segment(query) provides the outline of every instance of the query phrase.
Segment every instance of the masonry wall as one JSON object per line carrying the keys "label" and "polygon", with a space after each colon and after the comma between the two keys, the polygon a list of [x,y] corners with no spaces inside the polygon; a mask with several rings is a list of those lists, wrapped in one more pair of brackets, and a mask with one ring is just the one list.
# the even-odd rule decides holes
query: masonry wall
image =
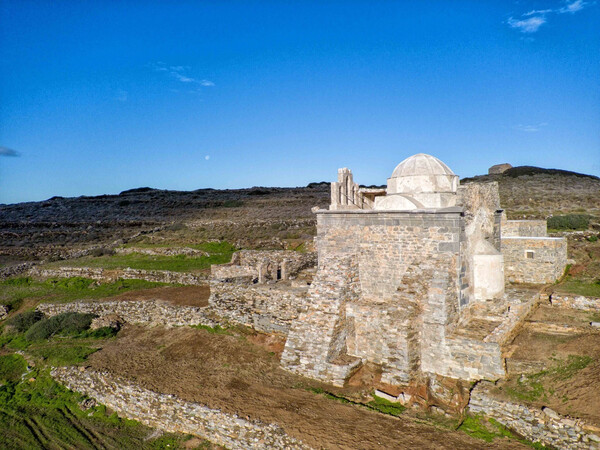
{"label": "masonry wall", "polygon": [[502,237],[546,237],[547,235],[547,222],[544,220],[507,220],[502,222]]}
{"label": "masonry wall", "polygon": [[550,301],[553,306],[564,308],[569,308],[587,311],[600,311],[600,298],[581,296],[571,294],[553,293],[550,297]]}
{"label": "masonry wall", "polygon": [[[534,237],[506,237],[503,233],[502,244],[502,252],[505,263],[505,277],[507,281],[517,283],[526,283],[541,284],[552,283],[562,276],[566,266],[567,254],[567,242],[565,238]],[[530,259],[527,252],[534,252]]]}
{"label": "masonry wall", "polygon": [[406,382],[419,370],[448,375],[449,367],[456,368],[456,373],[470,379],[487,375],[497,378],[497,368],[480,362],[483,355],[494,361],[499,354],[498,345],[455,345],[446,340],[446,332],[458,318],[461,267],[460,254],[463,220],[458,210],[441,212],[317,212],[319,268],[310,290],[306,310],[292,326],[281,363],[290,370],[330,382],[329,367],[337,357],[347,361],[353,357],[382,364],[383,372],[382,381],[395,384]]}
{"label": "masonry wall", "polygon": [[209,303],[211,309],[219,315],[237,323],[252,327],[257,330],[267,332],[288,333],[292,321],[298,318],[301,308],[305,304],[308,288],[293,288],[285,283],[281,283],[265,285],[224,282],[214,280],[210,281],[211,292]]}
{"label": "masonry wall", "polygon": [[287,435],[283,429],[277,425],[248,420],[196,403],[184,401],[173,395],[157,393],[137,386],[124,379],[104,373],[77,367],[54,368],[51,374],[55,379],[69,388],[93,398],[125,417],[137,420],[149,426],[169,432],[176,432],[199,436],[230,449],[262,449],[266,448],[283,449],[311,449],[306,445],[298,440]]}

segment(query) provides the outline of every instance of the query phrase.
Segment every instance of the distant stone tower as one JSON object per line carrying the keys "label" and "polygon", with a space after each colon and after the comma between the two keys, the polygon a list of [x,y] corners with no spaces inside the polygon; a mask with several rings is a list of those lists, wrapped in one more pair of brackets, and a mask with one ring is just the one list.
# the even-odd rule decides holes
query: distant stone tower
{"label": "distant stone tower", "polygon": [[338,169],[338,182],[331,182],[331,201],[330,210],[362,209],[362,201],[359,192],[359,185],[354,182],[351,170],[347,168]]}

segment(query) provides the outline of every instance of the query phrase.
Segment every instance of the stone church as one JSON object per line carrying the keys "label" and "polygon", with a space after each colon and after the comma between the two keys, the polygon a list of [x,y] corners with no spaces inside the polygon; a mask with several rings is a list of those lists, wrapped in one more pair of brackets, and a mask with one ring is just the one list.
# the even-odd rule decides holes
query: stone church
{"label": "stone church", "polygon": [[434,374],[465,380],[497,379],[505,375],[504,359],[505,345],[512,338],[514,329],[527,313],[533,302],[518,295],[515,283],[550,283],[560,277],[566,265],[566,239],[546,237],[546,221],[509,221],[501,209],[497,182],[461,184],[458,178],[446,164],[431,155],[417,154],[402,161],[393,171],[385,189],[362,188],[354,182],[351,171],[345,168],[338,171],[338,181],[331,184],[331,203],[328,210],[316,210],[318,267],[301,313],[291,324],[281,362],[287,370],[341,386],[361,364],[371,362],[381,366],[383,383],[404,384],[418,376]]}

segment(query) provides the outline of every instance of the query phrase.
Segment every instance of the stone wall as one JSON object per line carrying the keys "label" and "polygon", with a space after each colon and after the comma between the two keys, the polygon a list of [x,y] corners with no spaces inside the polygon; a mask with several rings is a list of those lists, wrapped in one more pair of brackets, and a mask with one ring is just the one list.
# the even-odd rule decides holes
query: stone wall
{"label": "stone wall", "polygon": [[125,417],[137,420],[143,424],[169,432],[185,433],[202,437],[212,442],[231,449],[265,449],[269,448],[282,449],[310,449],[304,443],[287,435],[282,428],[276,425],[247,420],[200,404],[182,400],[173,395],[157,393],[134,385],[123,379],[104,373],[77,367],[54,368],[51,375],[59,382],[71,389],[93,398]]}
{"label": "stone wall", "polygon": [[505,277],[507,281],[515,283],[526,283],[541,284],[552,283],[562,276],[567,263],[567,242],[565,238],[534,237],[507,237],[503,235],[502,240],[502,252],[505,263]]}
{"label": "stone wall", "polygon": [[287,334],[292,321],[298,318],[300,310],[306,301],[307,287],[301,288],[291,288],[288,283],[281,282],[274,284],[243,284],[210,280],[211,293],[209,303],[212,310],[221,316],[234,322],[249,326],[257,330],[267,332],[275,332]]}
{"label": "stone wall", "polygon": [[539,409],[534,407],[517,404],[495,398],[489,393],[493,387],[492,383],[481,382],[472,390],[469,405],[470,411],[475,414],[483,414],[493,418],[515,432],[531,441],[540,443],[555,448],[584,449],[600,449],[600,437],[585,430],[585,424],[581,421],[561,416],[554,411],[548,408]]}
{"label": "stone wall", "polygon": [[381,364],[383,370],[382,381],[391,384],[405,383],[418,371],[468,379],[496,379],[503,374],[498,344],[450,339],[447,334],[459,316],[459,293],[462,289],[461,240],[464,236],[464,223],[460,208],[434,212],[379,212],[369,211],[341,212],[319,211],[317,215],[318,231],[319,267],[309,291],[307,307],[292,325],[282,358],[282,365],[289,370],[314,378],[339,384],[341,380],[333,378],[345,372],[339,366],[346,364],[346,369],[354,367],[356,358]]}
{"label": "stone wall", "polygon": [[52,316],[67,312],[91,313],[100,316],[115,314],[128,323],[155,326],[163,326],[167,327],[180,326],[205,325],[213,327],[219,324],[217,318],[206,308],[190,306],[177,306],[161,300],[127,301],[122,300],[120,301],[80,301],[68,303],[42,303],[36,308],[47,316]]}
{"label": "stone wall", "polygon": [[99,268],[76,267],[42,268],[34,267],[29,270],[28,274],[35,277],[44,278],[55,278],[82,277],[100,281],[113,282],[119,279],[138,279],[153,282],[172,283],[186,285],[204,285],[207,281],[207,275],[200,273],[190,273],[158,270],[122,269],[116,269],[112,270]]}
{"label": "stone wall", "polygon": [[547,237],[547,224],[546,220],[506,220],[502,222],[502,237]]}
{"label": "stone wall", "polygon": [[187,247],[153,247],[149,248],[139,247],[119,247],[114,249],[114,252],[118,254],[142,254],[154,256],[171,256],[182,255],[195,257],[206,256],[209,254],[204,251]]}
{"label": "stone wall", "polygon": [[550,303],[554,306],[565,308],[570,308],[588,311],[600,311],[600,298],[580,296],[570,294],[554,293],[550,296]]}

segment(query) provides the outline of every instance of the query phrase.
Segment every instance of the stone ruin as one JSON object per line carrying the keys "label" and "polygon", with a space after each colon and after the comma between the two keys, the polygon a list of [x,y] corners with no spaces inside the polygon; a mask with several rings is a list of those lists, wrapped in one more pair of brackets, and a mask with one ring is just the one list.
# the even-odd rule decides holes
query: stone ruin
{"label": "stone ruin", "polygon": [[239,255],[229,265],[213,266],[210,304],[222,315],[262,330],[284,333],[287,339],[280,363],[286,370],[340,386],[363,364],[372,363],[381,367],[381,382],[393,385],[405,385],[416,379],[439,376],[470,381],[483,379],[494,380],[504,376],[506,345],[533,304],[535,295],[524,296],[506,283],[548,283],[560,278],[566,265],[566,239],[546,237],[546,221],[510,221],[501,210],[497,182],[460,184],[458,177],[441,161],[431,155],[417,154],[400,163],[387,181],[387,189],[362,188],[354,182],[351,171],[346,168],[338,170],[338,181],[331,184],[331,204],[328,210],[316,209],[318,267],[310,285],[289,279],[306,270],[308,257],[301,263],[292,263],[292,253]]}

